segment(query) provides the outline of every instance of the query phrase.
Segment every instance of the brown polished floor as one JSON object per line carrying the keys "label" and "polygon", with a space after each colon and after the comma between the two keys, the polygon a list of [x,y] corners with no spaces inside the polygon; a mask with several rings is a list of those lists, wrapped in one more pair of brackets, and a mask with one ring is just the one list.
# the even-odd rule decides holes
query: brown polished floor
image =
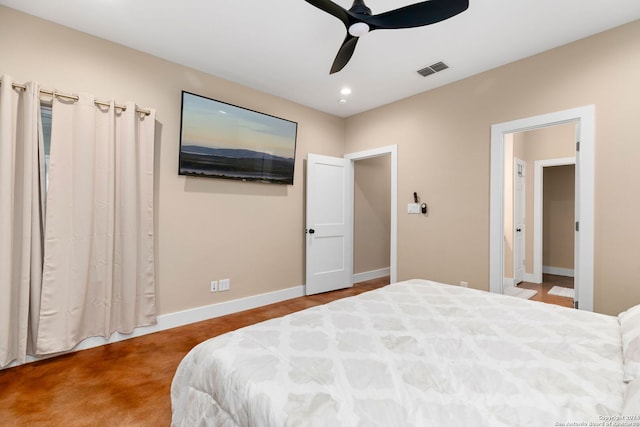
{"label": "brown polished floor", "polygon": [[170,394],[171,380],[180,361],[189,350],[197,344],[209,338],[238,328],[383,286],[389,283],[389,277],[356,284],[353,288],[289,300],[284,302],[254,309],[136,338],[0,371],[0,426],[155,426],[169,426],[171,417]]}
{"label": "brown polished floor", "polygon": [[[170,393],[171,380],[180,361],[193,346],[209,338],[238,328],[383,286],[389,283],[389,277],[356,284],[353,288],[295,299],[136,338],[0,371],[0,426],[168,426],[171,418]],[[521,287],[537,286],[542,288],[533,299],[572,306],[572,299],[545,295],[553,285],[569,286],[565,281],[563,285],[552,277],[546,277],[544,285],[522,284]]]}
{"label": "brown polished floor", "polygon": [[574,301],[570,298],[552,295],[548,294],[549,290],[555,286],[565,287],[570,288],[574,288],[574,279],[575,278],[548,274],[543,274],[543,283],[539,284],[527,282],[523,282],[517,286],[521,288],[536,290],[537,294],[531,298],[531,300],[544,302],[567,307],[573,307]]}

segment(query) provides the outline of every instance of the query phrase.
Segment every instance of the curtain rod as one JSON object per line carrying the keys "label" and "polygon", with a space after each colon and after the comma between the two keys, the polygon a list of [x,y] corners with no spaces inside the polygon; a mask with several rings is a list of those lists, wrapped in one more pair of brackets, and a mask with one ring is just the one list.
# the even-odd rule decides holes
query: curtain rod
{"label": "curtain rod", "polygon": [[[70,99],[77,102],[80,98],[76,95],[72,95],[44,89],[40,89],[40,93],[43,94],[54,97],[58,97]],[[15,83],[12,83],[12,87],[15,89],[25,90],[27,85]],[[109,107],[110,103],[98,100],[94,100],[94,103],[97,105]],[[144,114],[147,116],[151,114],[150,110],[136,109],[137,112]],[[124,105],[114,104],[114,107],[125,111],[127,107]]]}

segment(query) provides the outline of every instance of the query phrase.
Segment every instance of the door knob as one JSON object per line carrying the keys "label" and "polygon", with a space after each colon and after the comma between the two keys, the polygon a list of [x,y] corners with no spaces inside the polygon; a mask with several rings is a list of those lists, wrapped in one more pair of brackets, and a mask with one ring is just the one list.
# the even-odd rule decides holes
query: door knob
{"label": "door knob", "polygon": [[521,232],[522,231],[521,228],[517,228],[516,230],[517,232]]}
{"label": "door knob", "polygon": [[309,229],[309,234],[314,234],[315,232],[315,230],[313,229]]}

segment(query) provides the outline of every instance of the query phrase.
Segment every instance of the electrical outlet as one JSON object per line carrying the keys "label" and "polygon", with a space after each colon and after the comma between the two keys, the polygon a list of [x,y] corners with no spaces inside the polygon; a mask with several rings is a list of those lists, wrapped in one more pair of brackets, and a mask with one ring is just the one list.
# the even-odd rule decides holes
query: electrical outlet
{"label": "electrical outlet", "polygon": [[218,281],[214,280],[210,282],[210,292],[214,292],[218,291]]}
{"label": "electrical outlet", "polygon": [[461,281],[460,284],[461,287],[463,287],[467,288],[468,286],[468,282],[464,281]]}
{"label": "electrical outlet", "polygon": [[220,291],[225,291],[230,289],[230,279],[221,279],[219,282],[219,287]]}

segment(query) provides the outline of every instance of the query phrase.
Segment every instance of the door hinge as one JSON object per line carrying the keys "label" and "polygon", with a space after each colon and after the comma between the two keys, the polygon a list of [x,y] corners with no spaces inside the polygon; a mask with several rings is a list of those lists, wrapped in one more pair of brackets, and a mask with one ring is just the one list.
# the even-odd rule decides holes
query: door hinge
{"label": "door hinge", "polygon": [[575,309],[579,309],[579,303],[576,299],[574,302],[574,307]]}
{"label": "door hinge", "polygon": [[579,152],[580,150],[580,141],[577,141],[576,144],[576,151]]}
{"label": "door hinge", "polygon": [[575,231],[579,231],[579,221],[576,221],[575,224]]}

